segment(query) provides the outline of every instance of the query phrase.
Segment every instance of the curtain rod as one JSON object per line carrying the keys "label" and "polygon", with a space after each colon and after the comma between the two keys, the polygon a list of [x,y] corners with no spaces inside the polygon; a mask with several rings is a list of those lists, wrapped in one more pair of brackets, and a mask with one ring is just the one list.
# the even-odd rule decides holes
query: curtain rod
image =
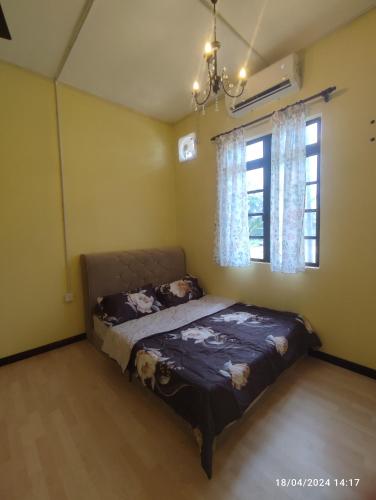
{"label": "curtain rod", "polygon": [[[328,102],[330,98],[330,94],[336,90],[336,86],[332,86],[325,89],[320,92],[313,95],[302,100],[296,102],[292,104],[278,110],[277,111],[283,111],[288,108],[297,104],[301,104],[306,103],[319,98],[323,98],[325,102]],[[274,111],[261,117],[247,123],[234,128],[216,135],[211,138],[211,141],[213,141],[219,137],[226,135],[236,130],[249,127],[267,119],[271,118],[276,111]]]}

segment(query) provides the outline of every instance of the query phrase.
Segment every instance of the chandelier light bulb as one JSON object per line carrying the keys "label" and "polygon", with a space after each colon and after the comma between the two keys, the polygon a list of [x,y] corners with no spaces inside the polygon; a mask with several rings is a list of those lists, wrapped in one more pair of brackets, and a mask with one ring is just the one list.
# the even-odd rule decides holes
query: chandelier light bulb
{"label": "chandelier light bulb", "polygon": [[239,72],[239,79],[241,80],[245,80],[247,77],[246,69],[243,67],[242,67]]}
{"label": "chandelier light bulb", "polygon": [[211,54],[213,50],[211,42],[206,42],[204,49],[204,55],[207,56]]}
{"label": "chandelier light bulb", "polygon": [[193,92],[198,92],[199,90],[199,84],[197,80],[195,82],[194,80],[193,87]]}

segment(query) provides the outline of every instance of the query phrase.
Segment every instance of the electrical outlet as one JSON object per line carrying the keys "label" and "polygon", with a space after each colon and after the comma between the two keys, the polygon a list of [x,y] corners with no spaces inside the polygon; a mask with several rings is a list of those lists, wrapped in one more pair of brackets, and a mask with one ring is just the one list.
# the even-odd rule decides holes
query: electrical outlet
{"label": "electrical outlet", "polygon": [[66,292],[64,295],[64,301],[67,303],[73,302],[74,298],[74,294],[71,292]]}

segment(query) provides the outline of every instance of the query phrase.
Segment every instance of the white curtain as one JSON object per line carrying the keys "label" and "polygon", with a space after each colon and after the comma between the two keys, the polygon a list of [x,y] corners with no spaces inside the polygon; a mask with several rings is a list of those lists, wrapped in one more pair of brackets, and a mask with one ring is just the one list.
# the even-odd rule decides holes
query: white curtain
{"label": "white curtain", "polygon": [[248,205],[246,181],[246,163],[245,159],[246,147],[244,131],[241,129],[217,138],[216,142],[217,150],[217,213],[215,245],[215,261],[221,266],[231,266],[240,267],[250,265],[250,253],[248,219]]}
{"label": "white curtain", "polygon": [[271,181],[271,262],[272,271],[291,273],[301,272],[305,270],[304,246],[304,218],[306,177],[305,168],[305,129],[306,125],[305,108],[303,104],[298,104],[273,114]]}

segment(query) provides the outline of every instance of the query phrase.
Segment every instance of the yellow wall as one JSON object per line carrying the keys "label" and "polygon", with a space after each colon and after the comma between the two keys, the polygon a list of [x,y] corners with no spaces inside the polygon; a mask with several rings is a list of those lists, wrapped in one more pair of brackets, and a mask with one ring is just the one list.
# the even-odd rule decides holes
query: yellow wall
{"label": "yellow wall", "polygon": [[[309,318],[322,339],[325,352],[368,366],[376,368],[376,233],[376,142],[370,143],[369,138],[376,135],[376,125],[370,125],[370,119],[376,119],[376,60],[375,53],[376,9],[309,48],[302,54],[304,63],[304,84],[300,94],[269,105],[236,120],[227,116],[223,101],[217,114],[211,106],[205,116],[191,115],[175,126],[175,139],[195,130],[199,140],[197,161],[176,165],[178,240],[185,247],[191,272],[201,277],[206,288],[212,293],[233,297],[261,305],[300,312]],[[271,273],[269,264],[255,263],[244,269],[220,268],[214,264],[213,257],[216,175],[215,147],[210,141],[211,136],[262,115],[295,100],[315,93],[331,85],[336,85],[339,91],[329,104],[320,103],[310,106],[310,114],[322,113],[321,226],[320,269],[308,269],[304,274],[288,275]],[[271,131],[268,124],[248,132],[255,135]]]}
{"label": "yellow wall", "polygon": [[176,244],[176,231],[174,177],[174,164],[171,126],[159,122],[67,87],[61,86],[63,146],[64,150],[69,249],[72,265],[74,303],[64,304],[65,280],[61,200],[53,82],[10,65],[0,63],[0,226],[1,230],[0,253],[0,358],[12,354],[80,333],[84,331],[80,276],[78,258],[80,253]]}
{"label": "yellow wall", "polygon": [[[206,116],[192,115],[172,127],[67,87],[61,87],[63,145],[64,151],[69,250],[75,299],[71,304],[64,304],[65,279],[61,201],[53,82],[7,64],[0,64],[0,358],[82,332],[84,328],[78,255],[85,252],[147,247],[180,243],[186,250],[190,271],[199,275],[208,291],[275,308],[295,310],[307,315],[322,338],[326,352],[376,368],[375,336],[376,274],[374,261],[376,254],[376,144],[368,141],[376,130],[369,122],[376,117],[376,59],[373,51],[376,15],[373,11],[306,50],[304,54],[304,85],[300,95],[271,104],[245,116],[243,122],[335,83],[339,94],[327,105],[321,103],[310,106],[310,114],[323,113],[321,210],[321,269],[309,269],[302,275],[271,274],[269,265],[256,263],[246,269],[222,269],[215,265],[212,258],[215,205],[215,147],[210,142],[211,136],[242,122],[228,117],[221,102],[221,112],[209,109]],[[175,164],[177,137],[195,130],[200,140],[198,160],[185,164]],[[254,135],[270,132],[267,125],[251,131]],[[178,231],[176,235],[176,210]]]}

